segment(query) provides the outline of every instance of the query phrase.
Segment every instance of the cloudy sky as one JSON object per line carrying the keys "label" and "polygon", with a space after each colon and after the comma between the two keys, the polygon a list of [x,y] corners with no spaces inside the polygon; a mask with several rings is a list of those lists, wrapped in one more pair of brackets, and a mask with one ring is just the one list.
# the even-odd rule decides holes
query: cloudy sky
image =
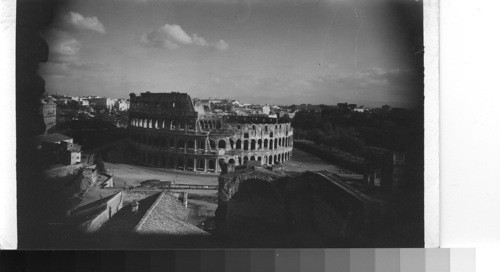
{"label": "cloudy sky", "polygon": [[370,106],[388,104],[393,106],[414,107],[421,103],[422,89],[422,3],[414,0],[373,0],[367,1],[313,0],[255,0],[199,0],[170,1],[166,0],[71,0],[59,8],[52,24],[43,34],[50,47],[49,62],[42,64],[38,73],[45,79],[47,92],[74,95],[98,95],[116,98],[127,97],[130,92],[187,92],[193,97],[229,97],[252,103],[295,104],[307,103],[320,104],[332,104],[347,102]]}

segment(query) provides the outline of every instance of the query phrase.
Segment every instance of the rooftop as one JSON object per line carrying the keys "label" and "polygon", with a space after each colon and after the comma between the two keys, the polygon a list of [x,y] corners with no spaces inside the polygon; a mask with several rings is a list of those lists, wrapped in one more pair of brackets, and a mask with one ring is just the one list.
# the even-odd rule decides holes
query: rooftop
{"label": "rooftop", "polygon": [[50,143],[55,143],[63,141],[72,140],[72,138],[68,136],[57,133],[51,133],[53,134],[39,135],[34,137],[35,142],[38,144],[43,143],[41,142]]}
{"label": "rooftop", "polygon": [[174,235],[199,234],[207,234],[206,232],[186,222],[190,210],[182,205],[178,199],[170,194],[163,193],[159,193],[143,199],[139,201],[138,211],[132,212],[131,204],[125,206],[108,221],[103,225],[103,229],[110,231],[134,232],[144,234],[170,234]]}

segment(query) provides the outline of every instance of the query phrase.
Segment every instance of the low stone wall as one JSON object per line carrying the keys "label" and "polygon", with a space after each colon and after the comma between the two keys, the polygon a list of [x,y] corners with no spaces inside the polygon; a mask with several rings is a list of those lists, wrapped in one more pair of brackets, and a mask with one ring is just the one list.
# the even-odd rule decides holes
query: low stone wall
{"label": "low stone wall", "polygon": [[80,227],[80,229],[87,233],[92,233],[96,231],[116,213],[122,208],[124,200],[123,194],[120,192],[115,195],[105,202],[99,205],[99,212],[93,216],[88,220],[83,222]]}

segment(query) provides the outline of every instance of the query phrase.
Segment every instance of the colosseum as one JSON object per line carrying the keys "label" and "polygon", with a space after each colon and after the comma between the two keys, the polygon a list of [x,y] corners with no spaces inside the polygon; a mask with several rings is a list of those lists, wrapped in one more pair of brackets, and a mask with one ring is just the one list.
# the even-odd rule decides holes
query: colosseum
{"label": "colosseum", "polygon": [[263,165],[276,165],[291,158],[293,146],[293,129],[289,121],[283,120],[262,115],[241,116],[232,114],[218,115],[206,112],[202,104],[197,101],[193,101],[187,93],[154,93],[146,92],[139,95],[130,94],[129,125],[132,158],[138,163],[155,167],[176,169],[199,172],[220,172],[223,164],[241,165],[249,161],[259,161]]}

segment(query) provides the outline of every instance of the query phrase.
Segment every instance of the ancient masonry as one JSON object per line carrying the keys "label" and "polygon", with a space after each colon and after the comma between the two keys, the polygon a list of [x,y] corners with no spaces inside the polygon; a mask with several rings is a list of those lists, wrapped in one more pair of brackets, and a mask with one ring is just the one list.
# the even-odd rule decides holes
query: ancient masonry
{"label": "ancient masonry", "polygon": [[248,161],[259,161],[264,165],[275,165],[291,158],[293,146],[293,129],[289,122],[282,122],[277,119],[264,116],[242,116],[232,115],[218,116],[205,113],[202,105],[194,103],[187,93],[152,93],[146,92],[138,95],[130,94],[129,125],[131,149],[133,158],[139,163],[156,167],[177,169],[200,172],[220,172],[224,163],[235,165],[244,164]]}

